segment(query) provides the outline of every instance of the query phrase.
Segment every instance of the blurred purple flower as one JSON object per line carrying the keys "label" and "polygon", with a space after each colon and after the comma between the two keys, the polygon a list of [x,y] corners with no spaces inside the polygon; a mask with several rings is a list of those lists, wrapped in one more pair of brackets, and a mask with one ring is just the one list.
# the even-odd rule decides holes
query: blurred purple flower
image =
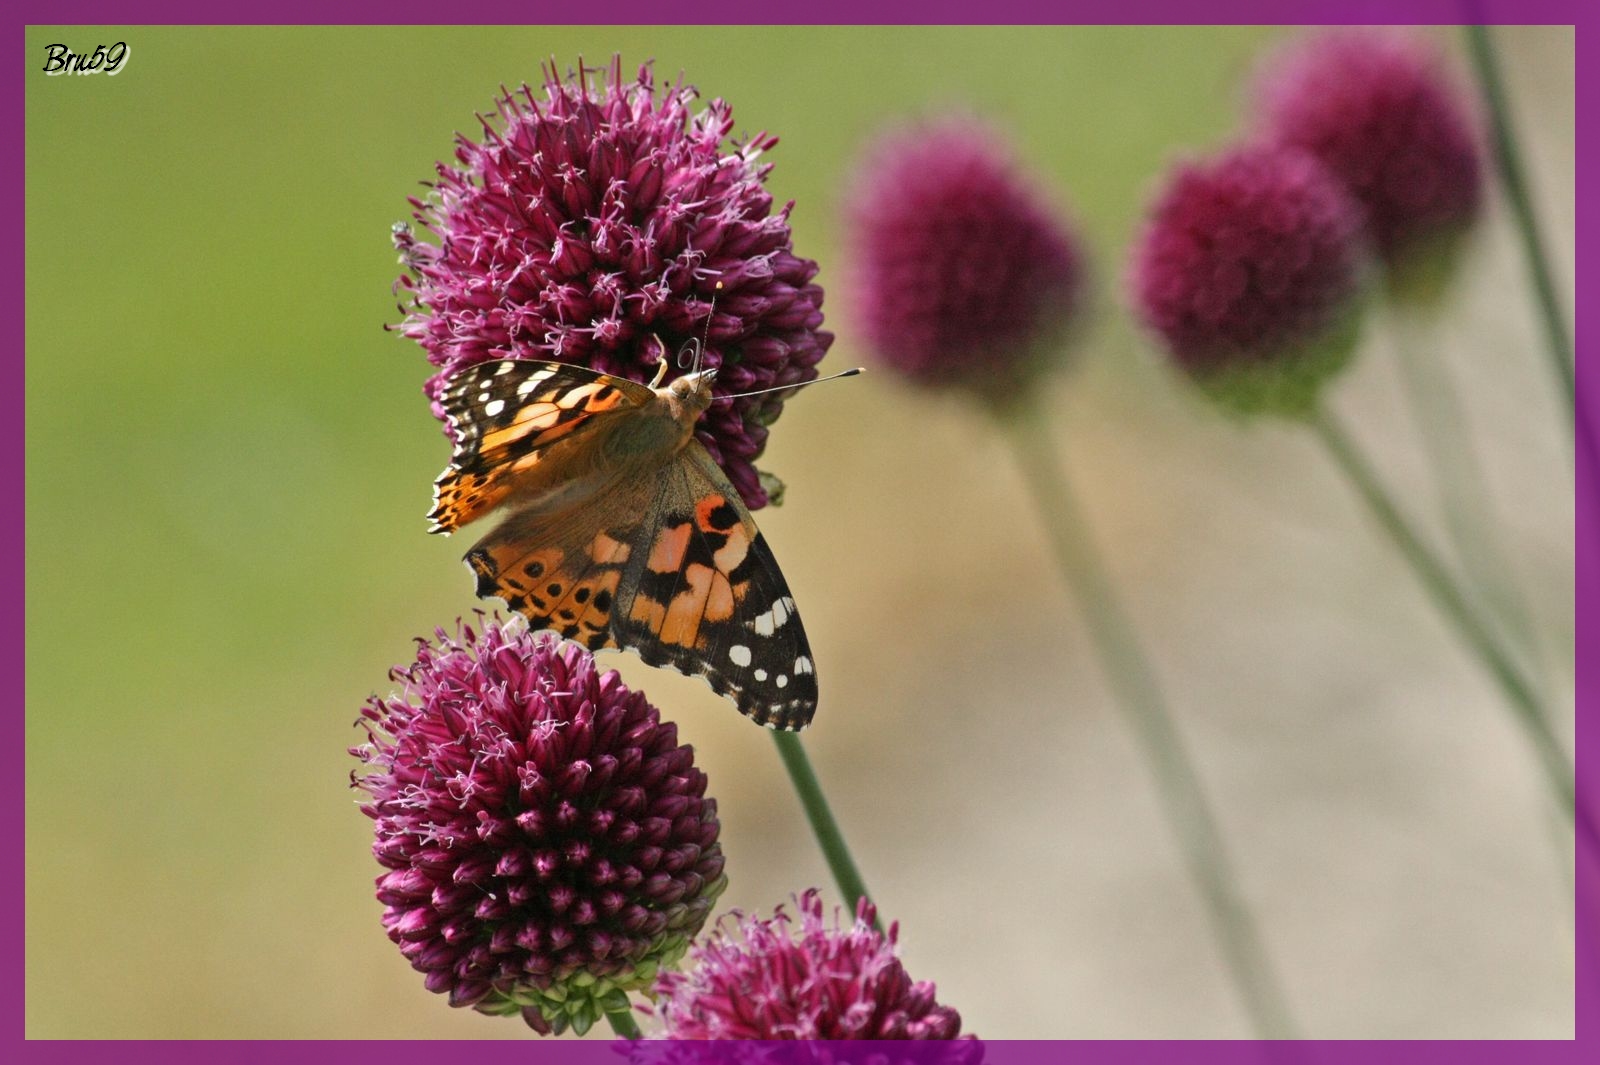
{"label": "blurred purple flower", "polygon": [[771,919],[745,917],[730,931],[727,920],[691,948],[692,967],[688,972],[663,971],[657,981],[658,1009],[667,1039],[848,1040],[866,1039],[945,1040],[957,1038],[961,1021],[956,1010],[937,1004],[933,983],[912,981],[896,955],[897,924],[885,936],[873,927],[875,911],[863,898],[852,926],[825,925],[819,894],[813,889],[798,899],[799,933],[781,906]]}
{"label": "blurred purple flower", "polygon": [[1130,284],[1132,300],[1143,321],[1161,336],[1174,360],[1205,384],[1221,384],[1244,409],[1304,406],[1322,380],[1343,365],[1352,347],[1354,311],[1361,275],[1360,219],[1358,208],[1335,179],[1309,155],[1295,150],[1259,145],[1235,149],[1215,159],[1178,165],[1156,200],[1132,258]]}
{"label": "blurred purple flower", "polygon": [[1361,203],[1372,243],[1391,266],[1417,245],[1450,236],[1471,224],[1480,212],[1483,188],[1482,165],[1467,106],[1446,79],[1436,56],[1415,39],[1373,30],[1340,30],[1316,34],[1292,45],[1274,58],[1261,80],[1259,106],[1267,134],[1278,143],[1298,147],[1316,156]]}
{"label": "blurred purple flower", "polygon": [[933,385],[961,384],[996,398],[1006,398],[1059,351],[1084,286],[1084,265],[1077,239],[992,132],[972,120],[960,120],[892,134],[860,166],[850,189],[848,211],[860,321],[866,340],[884,364],[917,382]]}
{"label": "blurred purple flower", "polygon": [[[407,225],[396,225],[395,242],[407,271],[396,283],[406,296],[401,333],[418,341],[439,371],[426,384],[436,417],[445,380],[465,367],[494,358],[552,359],[643,382],[703,333],[716,295],[704,365],[720,368],[715,391],[721,395],[810,381],[834,337],[821,329],[823,290],[812,282],[818,265],[793,254],[788,205],[775,214],[763,181],[772,166],[757,161],[778,139],[761,133],[721,151],[733,124],[730,107],[717,99],[694,115],[695,89],[680,82],[657,97],[648,65],[625,83],[619,57],[602,78],[592,67],[564,80],[548,70],[541,102],[526,86],[497,100],[498,125],[482,118],[483,142],[459,135],[455,165],[440,163],[431,196],[412,200],[415,219],[438,243],[422,242]],[[783,392],[715,404],[702,415],[697,435],[754,510],[768,501],[754,464],[783,405]]]}
{"label": "blurred purple flower", "polygon": [[375,821],[374,855],[388,871],[376,880],[384,927],[433,992],[449,994],[451,1004],[491,1014],[520,1013],[537,1031],[586,1030],[606,1010],[626,1006],[626,992],[650,985],[660,966],[676,964],[725,885],[715,801],[705,797],[706,779],[671,723],[662,723],[642,693],[628,691],[615,671],[600,674],[589,651],[547,635],[536,637],[518,619],[486,622],[481,634],[463,625],[458,638],[437,630],[434,644],[420,640],[415,663],[392,674],[402,691],[386,699],[372,698],[361,713],[369,742],[351,750],[369,769],[352,782],[370,797],[361,810]]}

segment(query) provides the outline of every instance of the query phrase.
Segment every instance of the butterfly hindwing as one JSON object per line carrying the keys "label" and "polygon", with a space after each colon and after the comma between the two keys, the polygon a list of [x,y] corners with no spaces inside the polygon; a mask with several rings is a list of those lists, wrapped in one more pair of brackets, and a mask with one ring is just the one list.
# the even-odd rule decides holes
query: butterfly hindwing
{"label": "butterfly hindwing", "polygon": [[456,444],[449,465],[435,482],[430,531],[448,533],[487,513],[510,497],[519,477],[540,461],[540,452],[593,426],[599,415],[635,408],[649,401],[652,391],[646,386],[575,365],[529,360],[498,360],[469,367],[450,379],[440,401]]}
{"label": "butterfly hindwing", "polygon": [[593,505],[559,516],[530,511],[513,514],[469,551],[464,559],[475,575],[480,598],[499,597],[513,610],[528,618],[532,630],[550,629],[593,650],[619,647],[614,637],[613,614],[623,573],[642,531],[642,505],[630,511]]}
{"label": "butterfly hindwing", "polygon": [[646,662],[706,678],[715,692],[733,700],[740,711],[759,723],[782,730],[802,729],[813,717],[817,700],[816,678],[809,645],[785,579],[739,495],[702,446],[691,441],[665,470],[647,517],[623,567],[612,610],[611,631],[615,645],[636,652]]}

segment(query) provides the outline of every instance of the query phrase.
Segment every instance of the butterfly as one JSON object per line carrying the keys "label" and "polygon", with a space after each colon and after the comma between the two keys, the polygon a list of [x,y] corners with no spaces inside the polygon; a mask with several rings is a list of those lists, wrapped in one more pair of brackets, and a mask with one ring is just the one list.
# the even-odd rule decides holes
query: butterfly
{"label": "butterfly", "polygon": [[697,418],[712,402],[716,368],[694,371],[658,387],[565,363],[506,359],[474,365],[450,379],[440,400],[456,441],[449,465],[435,482],[430,532],[447,533],[495,511],[504,519],[464,555],[482,598],[498,597],[538,630],[550,629],[593,650],[615,648],[633,651],[646,663],[701,677],[754,721],[778,730],[799,730],[811,721],[817,702],[816,676],[809,643],[784,576],[737,490],[693,433]]}

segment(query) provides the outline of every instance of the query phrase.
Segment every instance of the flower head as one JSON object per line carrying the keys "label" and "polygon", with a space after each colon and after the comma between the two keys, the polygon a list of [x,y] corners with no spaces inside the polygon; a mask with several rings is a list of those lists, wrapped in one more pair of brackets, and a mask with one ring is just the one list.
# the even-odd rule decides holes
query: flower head
{"label": "flower head", "polygon": [[1268,137],[1314,154],[1346,187],[1361,205],[1372,243],[1390,266],[1422,244],[1448,237],[1470,225],[1480,211],[1483,187],[1482,165],[1465,104],[1445,78],[1435,57],[1413,39],[1372,30],[1340,30],[1309,37],[1276,56],[1262,79],[1259,104]]}
{"label": "flower head", "polygon": [[1144,322],[1160,336],[1176,362],[1223,400],[1242,409],[1301,409],[1313,399],[1316,387],[1346,361],[1353,342],[1354,305],[1360,279],[1359,213],[1344,189],[1310,155],[1289,149],[1260,145],[1235,150],[1212,160],[1178,166],[1157,198],[1145,230],[1134,250],[1130,282],[1133,301]]}
{"label": "flower head", "polygon": [[452,1003],[495,1015],[519,1012],[538,1030],[585,1029],[631,990],[648,986],[660,966],[676,963],[725,885],[716,809],[691,751],[640,693],[628,691],[616,672],[599,673],[588,651],[550,636],[533,637],[519,618],[420,642],[415,663],[394,672],[401,693],[369,700],[361,715],[370,741],[353,751],[370,769],[353,781],[370,799],[361,809],[375,821],[374,854],[387,871],[376,880],[385,929],[433,991],[448,994]]}
{"label": "flower head", "polygon": [[936,1003],[933,983],[912,981],[896,955],[897,925],[884,935],[873,927],[875,911],[863,898],[851,927],[824,924],[821,900],[813,889],[798,899],[799,928],[780,906],[770,920],[746,916],[731,929],[727,920],[691,949],[692,970],[686,972],[662,971],[655,988],[667,1039],[853,1040],[858,1039],[955,1039],[960,1032],[960,1017],[954,1009]]}
{"label": "flower head", "polygon": [[[440,163],[431,196],[412,200],[416,219],[438,242],[423,242],[406,225],[396,226],[395,241],[407,270],[397,283],[406,297],[401,333],[418,341],[439,371],[425,385],[438,417],[444,382],[462,368],[493,358],[557,360],[640,381],[650,381],[662,359],[674,361],[667,378],[679,376],[678,355],[704,337],[704,366],[720,368],[715,390],[722,395],[810,381],[833,338],[821,328],[823,290],[812,282],[818,266],[793,254],[788,206],[774,213],[764,180],[771,167],[757,160],[777,139],[762,133],[722,150],[733,123],[729,107],[718,99],[694,114],[695,89],[680,83],[657,96],[648,66],[627,82],[616,58],[603,80],[590,68],[563,80],[549,70],[541,102],[526,86],[497,100],[498,124],[484,120],[482,142],[458,136],[455,164]],[[754,464],[783,405],[783,392],[713,404],[701,418],[697,434],[754,510],[768,501]]]}
{"label": "flower head", "polygon": [[890,136],[860,167],[851,191],[849,210],[861,326],[867,341],[885,365],[918,382],[935,385],[960,384],[999,398],[1009,395],[1057,352],[1084,285],[1083,259],[1076,238],[993,135],[972,121],[954,121]]}

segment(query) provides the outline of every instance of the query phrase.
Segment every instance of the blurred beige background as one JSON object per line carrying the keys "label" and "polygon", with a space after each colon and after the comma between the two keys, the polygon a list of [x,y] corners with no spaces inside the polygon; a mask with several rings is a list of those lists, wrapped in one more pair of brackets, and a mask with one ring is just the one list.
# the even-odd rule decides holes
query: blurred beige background
{"label": "blurred beige background", "polygon": [[[1310,438],[1273,425],[1239,428],[1176,386],[1128,323],[1118,290],[1128,238],[1163,166],[1231,135],[1251,64],[1285,33],[1261,29],[265,30],[31,30],[26,45],[129,39],[132,62],[118,79],[28,79],[29,448],[28,1035],[36,1037],[526,1037],[518,1024],[452,1010],[424,988],[379,929],[369,826],[348,789],[350,721],[416,636],[475,608],[456,542],[424,536],[421,516],[446,448],[418,395],[422,353],[378,326],[394,319],[388,224],[498,84],[536,77],[540,56],[649,58],[731,102],[740,129],[778,132],[771,189],[796,201],[796,249],[821,261],[836,346],[824,369],[862,363],[843,290],[837,190],[872,129],[905,114],[961,102],[1013,132],[1023,158],[1070,203],[1096,256],[1098,307],[1073,369],[1050,386],[1058,442],[1212,794],[1303,1029],[1316,1037],[1570,1037],[1573,1029],[1567,848],[1508,716]],[[787,503],[758,516],[802,606],[824,695],[808,745],[874,895],[901,928],[905,962],[984,1037],[1230,1037],[1248,1034],[1134,748],[1114,711],[1003,442],[973,406],[912,391],[880,373],[797,397],[776,427],[764,464],[789,482]],[[1463,391],[1520,587],[1535,616],[1548,688],[1571,713],[1572,461],[1506,215],[1496,198],[1430,345]],[[811,884],[832,890],[768,738],[695,682],[613,656],[696,746],[722,812],[732,906],[764,910]],[[1567,29],[1512,29],[1499,34],[1529,163],[1564,285],[1573,277],[1573,36]],[[1384,321],[1373,319],[1360,357],[1333,397],[1416,514],[1436,509]]]}

